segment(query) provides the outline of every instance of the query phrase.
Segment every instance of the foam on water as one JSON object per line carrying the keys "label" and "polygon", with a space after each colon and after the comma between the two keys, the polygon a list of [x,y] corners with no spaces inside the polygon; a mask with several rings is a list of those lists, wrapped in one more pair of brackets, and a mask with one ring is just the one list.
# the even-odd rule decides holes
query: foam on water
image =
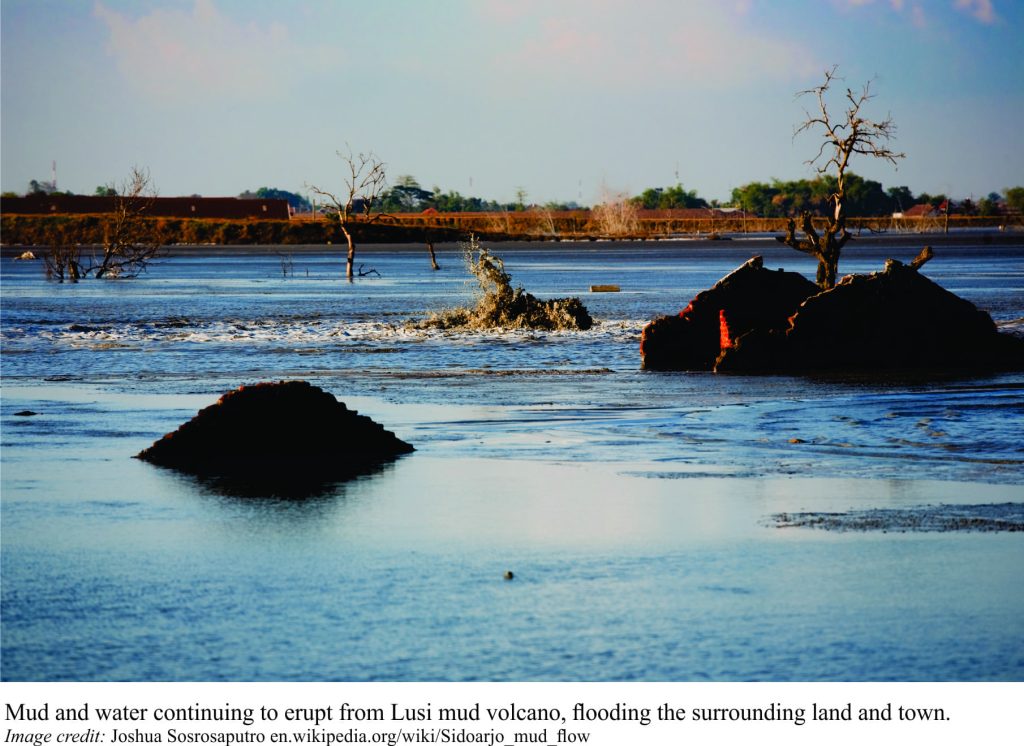
{"label": "foam on water", "polygon": [[305,319],[273,318],[253,319],[195,320],[172,317],[151,322],[135,322],[57,325],[36,327],[16,326],[4,327],[0,338],[11,352],[38,350],[47,343],[88,348],[102,348],[112,343],[132,345],[185,343],[227,345],[272,344],[322,344],[348,341],[367,342],[444,340],[449,342],[514,341],[563,338],[572,335],[580,335],[586,340],[627,343],[638,339],[646,320],[599,320],[588,330],[566,329],[494,328],[480,329],[422,326],[411,323],[396,323],[377,321],[343,321],[313,317]]}

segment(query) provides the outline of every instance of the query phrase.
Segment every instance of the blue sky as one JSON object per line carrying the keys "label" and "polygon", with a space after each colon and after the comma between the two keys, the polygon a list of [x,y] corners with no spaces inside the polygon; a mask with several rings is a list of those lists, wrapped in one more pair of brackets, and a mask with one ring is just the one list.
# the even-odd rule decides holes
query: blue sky
{"label": "blue sky", "polygon": [[2,111],[1,188],[21,193],[31,179],[48,180],[55,159],[60,188],[90,194],[97,185],[121,181],[134,164],[148,168],[161,195],[225,196],[266,185],[301,192],[307,184],[341,187],[339,149],[372,150],[387,163],[390,176],[412,174],[424,185],[510,202],[521,187],[530,201],[575,200],[591,205],[604,195],[680,183],[707,198],[728,199],[732,188],[751,181],[812,176],[805,161],[818,151],[814,135],[792,136],[806,102],[793,94],[821,82],[823,70],[837,64],[846,85],[859,88],[870,79],[876,96],[864,113],[878,119],[890,114],[899,126],[894,147],[907,153],[898,170],[882,162],[854,161],[852,170],[888,185],[974,198],[1024,182],[1024,4],[1015,0],[622,0],[2,0]]}

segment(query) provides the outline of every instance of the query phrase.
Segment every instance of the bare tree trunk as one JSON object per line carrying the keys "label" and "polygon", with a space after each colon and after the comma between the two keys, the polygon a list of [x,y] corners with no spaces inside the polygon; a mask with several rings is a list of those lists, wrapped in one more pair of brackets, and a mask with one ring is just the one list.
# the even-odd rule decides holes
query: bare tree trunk
{"label": "bare tree trunk", "polygon": [[930,246],[925,246],[910,264],[910,268],[917,270],[934,256],[934,252]]}
{"label": "bare tree trunk", "polygon": [[432,269],[436,271],[440,269],[439,265],[437,263],[433,244],[432,240],[428,239],[426,243],[430,258],[431,264]]}
{"label": "bare tree trunk", "polygon": [[838,272],[838,252],[823,252],[823,256],[819,257],[819,264],[817,280],[818,285],[824,289],[829,289],[835,286]]}
{"label": "bare tree trunk", "polygon": [[346,278],[352,283],[355,274],[354,270],[355,242],[348,226],[353,224],[354,218],[353,214],[355,203],[361,200],[365,223],[372,223],[379,219],[382,213],[371,214],[373,205],[382,195],[386,182],[385,164],[372,153],[361,153],[354,156],[349,148],[348,154],[337,152],[347,165],[346,192],[335,194],[311,185],[312,191],[329,199],[337,211],[337,218],[348,245],[346,269]]}
{"label": "bare tree trunk", "polygon": [[798,95],[812,94],[816,96],[820,111],[820,116],[809,115],[794,134],[819,127],[824,130],[824,140],[817,155],[806,163],[814,166],[820,159],[828,157],[817,169],[820,174],[825,174],[831,166],[835,168],[837,190],[828,197],[833,209],[824,232],[820,237],[814,227],[809,213],[803,213],[801,229],[805,237],[802,241],[796,237],[796,221],[790,219],[786,236],[777,239],[801,252],[814,256],[818,260],[817,283],[824,291],[834,287],[838,273],[838,262],[842,249],[851,237],[845,226],[845,177],[850,157],[855,154],[863,154],[888,161],[894,165],[905,154],[893,152],[885,144],[895,134],[895,125],[890,117],[880,121],[867,120],[860,112],[862,106],[873,97],[868,83],[859,95],[847,88],[846,97],[849,104],[844,120],[834,121],[830,115],[826,104],[825,95],[836,78],[837,67],[825,71],[825,82],[819,86],[802,92]]}
{"label": "bare tree trunk", "polygon": [[354,278],[354,272],[353,270],[355,254],[355,244],[352,234],[342,224],[342,230],[346,238],[348,250],[347,251],[346,277],[349,282],[352,282]]}

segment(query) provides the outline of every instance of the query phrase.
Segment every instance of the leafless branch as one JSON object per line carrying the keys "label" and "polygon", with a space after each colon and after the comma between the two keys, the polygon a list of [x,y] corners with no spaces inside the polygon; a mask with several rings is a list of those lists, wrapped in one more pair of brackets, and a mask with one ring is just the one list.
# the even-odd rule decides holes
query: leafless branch
{"label": "leafless branch", "polygon": [[358,202],[362,210],[362,222],[371,223],[381,219],[383,214],[373,212],[374,205],[380,200],[386,187],[386,164],[372,152],[354,154],[350,146],[346,145],[346,151],[337,151],[337,155],[345,163],[344,172],[345,191],[337,194],[314,185],[308,185],[311,191],[330,200],[336,209],[339,226],[348,243],[348,254],[345,274],[350,281],[354,277],[353,266],[355,251],[355,242],[353,234],[353,225],[356,221],[356,206]]}
{"label": "leafless branch", "polygon": [[828,197],[833,210],[824,233],[819,235],[815,230],[808,214],[803,215],[801,227],[806,239],[797,239],[795,221],[790,221],[787,234],[780,241],[800,251],[814,255],[819,259],[818,281],[826,289],[834,284],[839,255],[842,247],[852,238],[845,225],[845,177],[852,155],[866,155],[887,161],[895,166],[905,155],[890,148],[887,143],[895,137],[896,125],[888,114],[884,120],[875,121],[862,116],[861,110],[873,97],[870,80],[856,93],[850,88],[845,89],[846,113],[839,121],[834,120],[829,110],[828,94],[835,81],[842,79],[837,76],[837,65],[824,71],[824,83],[797,93],[797,98],[813,95],[819,112],[813,115],[805,108],[805,120],[794,130],[794,138],[803,132],[822,130],[822,141],[816,155],[805,163],[824,175],[834,170],[836,177],[836,190]]}

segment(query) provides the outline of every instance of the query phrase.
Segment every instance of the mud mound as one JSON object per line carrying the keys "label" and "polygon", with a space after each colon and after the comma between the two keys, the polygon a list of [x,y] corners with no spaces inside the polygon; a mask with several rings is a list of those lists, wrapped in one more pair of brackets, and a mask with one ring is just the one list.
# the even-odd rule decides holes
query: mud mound
{"label": "mud mound", "polygon": [[782,330],[787,326],[789,318],[803,301],[819,292],[817,285],[795,272],[773,271],[764,268],[761,256],[755,256],[718,282],[711,288],[698,294],[678,316],[664,316],[644,327],[641,342],[642,367],[651,370],[712,370],[724,348],[732,347],[735,340],[756,327],[766,330]]}
{"label": "mud mound", "polygon": [[415,449],[369,418],[349,409],[330,394],[304,381],[283,381],[241,387],[224,395],[214,404],[201,410],[195,417],[138,454],[137,458],[159,465],[202,476],[281,481],[343,480],[366,471]]}
{"label": "mud mound", "polygon": [[423,329],[491,329],[495,328],[557,330],[587,330],[593,325],[593,320],[579,298],[540,300],[520,287],[514,287],[501,259],[491,255],[474,240],[467,245],[466,262],[479,287],[476,305],[470,308],[455,308],[436,313],[413,326]]}
{"label": "mud mound", "polygon": [[834,288],[810,297],[797,310],[782,333],[757,327],[721,353],[715,369],[719,371],[753,372],[762,371],[890,371],[895,370],[980,371],[1024,368],[1024,340],[999,332],[991,317],[968,301],[934,283],[914,268],[890,259],[882,272],[844,277]]}
{"label": "mud mound", "polygon": [[989,315],[920,274],[916,267],[888,259],[883,272],[845,277],[833,288],[824,292],[797,273],[764,270],[759,257],[755,257],[697,297],[677,316],[659,318],[644,327],[641,345],[643,367],[658,370],[708,370],[749,373],[800,373],[816,371],[927,371],[931,373],[1017,369],[1024,369],[1024,339],[999,332]]}

